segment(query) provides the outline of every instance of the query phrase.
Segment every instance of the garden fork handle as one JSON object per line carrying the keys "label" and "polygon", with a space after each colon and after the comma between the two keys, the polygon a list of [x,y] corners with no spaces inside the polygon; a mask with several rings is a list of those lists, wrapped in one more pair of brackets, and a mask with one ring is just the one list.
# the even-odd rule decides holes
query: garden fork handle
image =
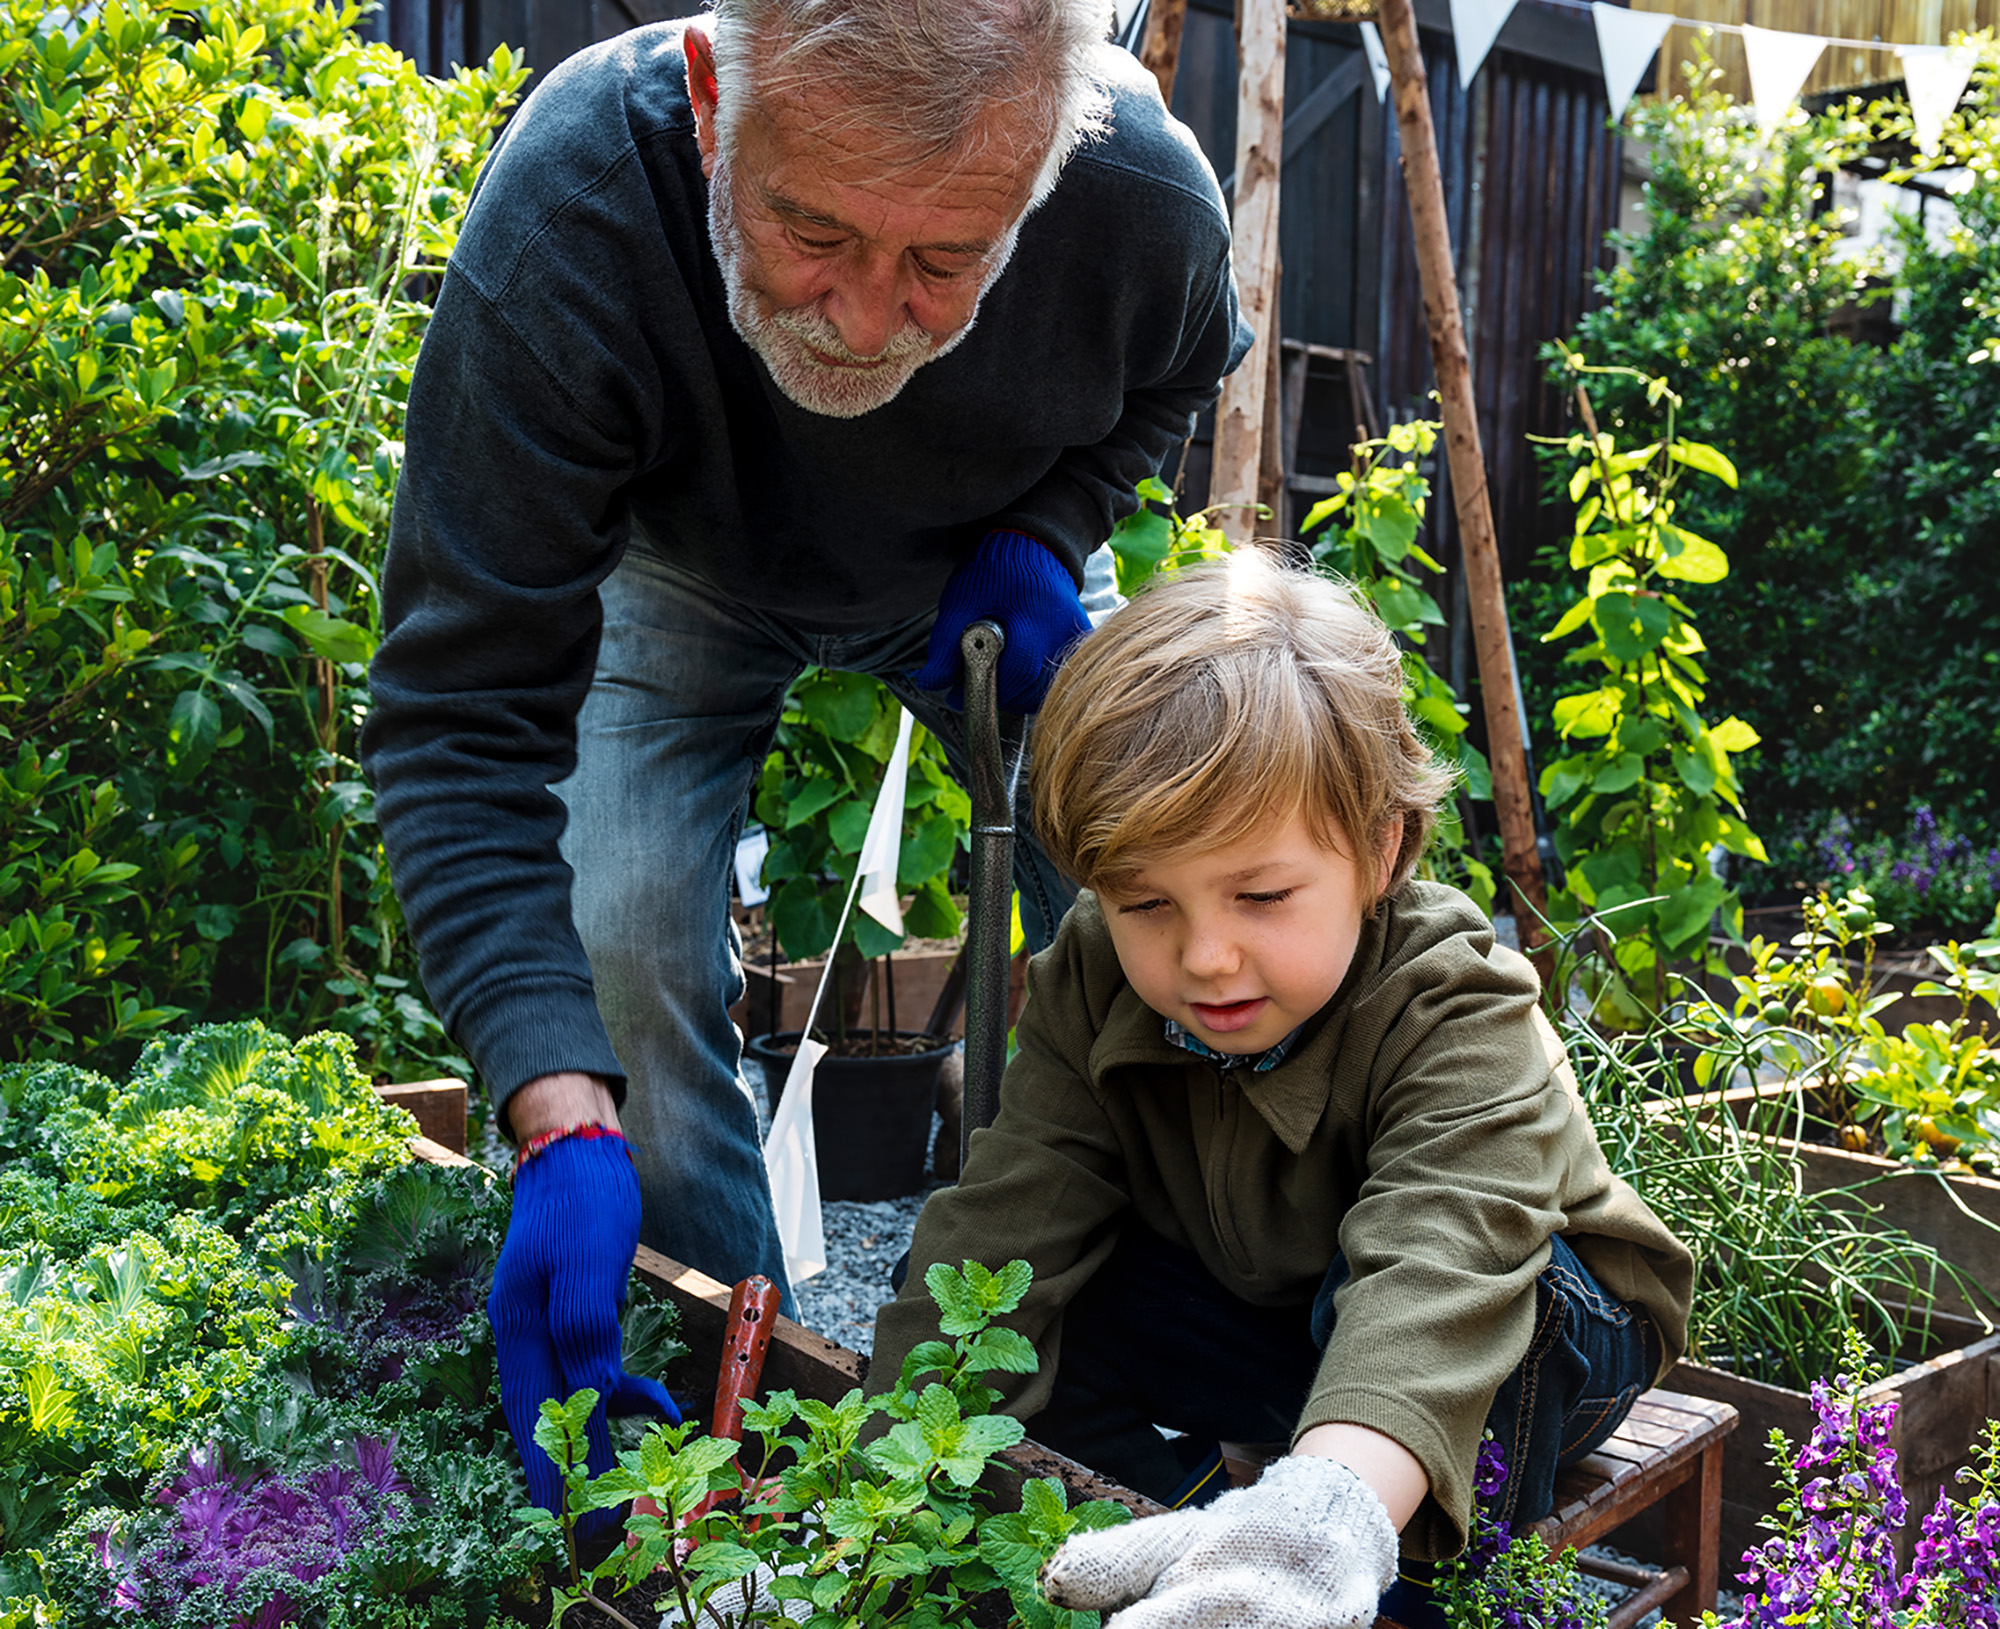
{"label": "garden fork handle", "polygon": [[973,1131],[990,1125],[996,1113],[1000,1078],[1005,1064],[1008,1004],[1015,787],[1023,755],[1018,749],[1007,764],[997,700],[997,667],[1006,642],[1002,627],[990,619],[973,623],[961,637],[972,816],[971,879],[967,941],[967,1010],[960,1167],[963,1172]]}

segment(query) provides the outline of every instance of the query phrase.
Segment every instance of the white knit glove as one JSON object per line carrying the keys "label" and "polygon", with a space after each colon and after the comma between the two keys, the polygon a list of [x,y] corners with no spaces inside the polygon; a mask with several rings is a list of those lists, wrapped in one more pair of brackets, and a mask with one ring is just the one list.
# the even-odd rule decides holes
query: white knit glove
{"label": "white knit glove", "polygon": [[1071,1537],[1044,1566],[1041,1583],[1050,1602],[1082,1611],[1124,1608],[1104,1629],[1343,1629],[1373,1625],[1379,1596],[1397,1577],[1398,1540],[1389,1516],[1372,1490],[1345,1464],[1320,1456],[1289,1456],[1273,1463],[1255,1485],[1226,1493],[1203,1509],[1174,1512]]}

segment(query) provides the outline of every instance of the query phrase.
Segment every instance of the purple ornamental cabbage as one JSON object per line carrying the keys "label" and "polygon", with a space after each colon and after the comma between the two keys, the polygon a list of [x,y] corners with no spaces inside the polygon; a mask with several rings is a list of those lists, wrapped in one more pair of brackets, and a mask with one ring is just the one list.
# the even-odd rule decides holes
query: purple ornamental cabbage
{"label": "purple ornamental cabbage", "polygon": [[[151,1622],[170,1617],[195,1590],[217,1585],[232,1599],[250,1573],[269,1568],[307,1584],[332,1571],[373,1532],[402,1525],[409,1517],[412,1491],[393,1465],[394,1438],[355,1437],[353,1467],[331,1462],[297,1479],[272,1474],[245,1482],[227,1468],[220,1445],[191,1454],[187,1467],[156,1496],[174,1512],[172,1528],[128,1557],[115,1554],[108,1534],[99,1539],[99,1559],[117,1575],[108,1599],[118,1610],[144,1611]],[[231,1629],[278,1629],[293,1622],[298,1605],[280,1589],[252,1615],[238,1619]]]}

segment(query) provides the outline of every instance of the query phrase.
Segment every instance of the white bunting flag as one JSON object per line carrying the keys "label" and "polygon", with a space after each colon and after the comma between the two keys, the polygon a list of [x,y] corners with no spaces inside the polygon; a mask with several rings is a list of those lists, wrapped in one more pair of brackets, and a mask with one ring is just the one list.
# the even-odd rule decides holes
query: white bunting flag
{"label": "white bunting flag", "polygon": [[859,908],[892,933],[902,934],[903,922],[897,886],[908,763],[913,721],[908,711],[899,707],[899,731],[871,816],[858,863],[860,879]]}
{"label": "white bunting flag", "polygon": [[1621,117],[1675,18],[1670,14],[1633,10],[1601,0],[1593,0],[1592,8],[1611,119],[1615,124]]}
{"label": "white bunting flag", "polygon": [[1745,23],[1742,30],[1754,107],[1760,132],[1767,136],[1783,121],[1827,43],[1821,36],[1766,29]]}
{"label": "white bunting flag", "polygon": [[[788,1074],[782,1096],[773,1118],[765,1155],[775,1214],[789,1278],[794,1287],[824,1270],[827,1258],[817,1171],[813,1115],[813,1080],[817,1063],[828,1048],[802,1035]],[[827,956],[827,971],[832,968],[833,956]]]}
{"label": "white bunting flag", "polygon": [[1449,0],[1459,78],[1462,88],[1468,88],[1513,9],[1517,0]]}
{"label": "white bunting flag", "polygon": [[1895,49],[1902,62],[1918,147],[1927,155],[1937,154],[1943,127],[1957,106],[1979,56],[1976,46],[1961,42],[1952,46],[1924,45],[1900,45]]}
{"label": "white bunting flag", "polygon": [[1364,50],[1373,78],[1377,103],[1386,103],[1389,99],[1391,72],[1386,55],[1386,50],[1376,25],[1368,20],[1359,24]]}

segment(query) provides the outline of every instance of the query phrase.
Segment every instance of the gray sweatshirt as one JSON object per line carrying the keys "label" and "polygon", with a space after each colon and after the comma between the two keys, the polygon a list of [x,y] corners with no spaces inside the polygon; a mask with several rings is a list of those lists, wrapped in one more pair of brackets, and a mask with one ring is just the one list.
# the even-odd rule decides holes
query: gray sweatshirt
{"label": "gray sweatshirt", "polygon": [[406,444],[383,581],[385,636],[370,673],[374,702],[362,746],[387,850],[430,997],[498,1103],[536,1075],[570,1068],[624,1081],[596,1009],[558,846],[564,813],[550,786],[574,768],[576,715],[591,679],[601,620],[597,589],[628,547],[652,549],[739,601],[814,631],[864,630],[923,613],[986,531],[1006,526],[1040,539],[1080,578],[1083,559],[1135,505],[1134,484],[1159,470],[1250,343],[1232,285],[1227,221],[1211,169],[1130,56],[1106,45],[1102,70],[1115,91],[1111,131],[1083,148],[1033,215],[962,345],[919,370],[893,403],[851,421],[813,415],[786,400],[728,322],[676,23],[641,28],[570,58],[527,98],[482,175],[411,381]]}

